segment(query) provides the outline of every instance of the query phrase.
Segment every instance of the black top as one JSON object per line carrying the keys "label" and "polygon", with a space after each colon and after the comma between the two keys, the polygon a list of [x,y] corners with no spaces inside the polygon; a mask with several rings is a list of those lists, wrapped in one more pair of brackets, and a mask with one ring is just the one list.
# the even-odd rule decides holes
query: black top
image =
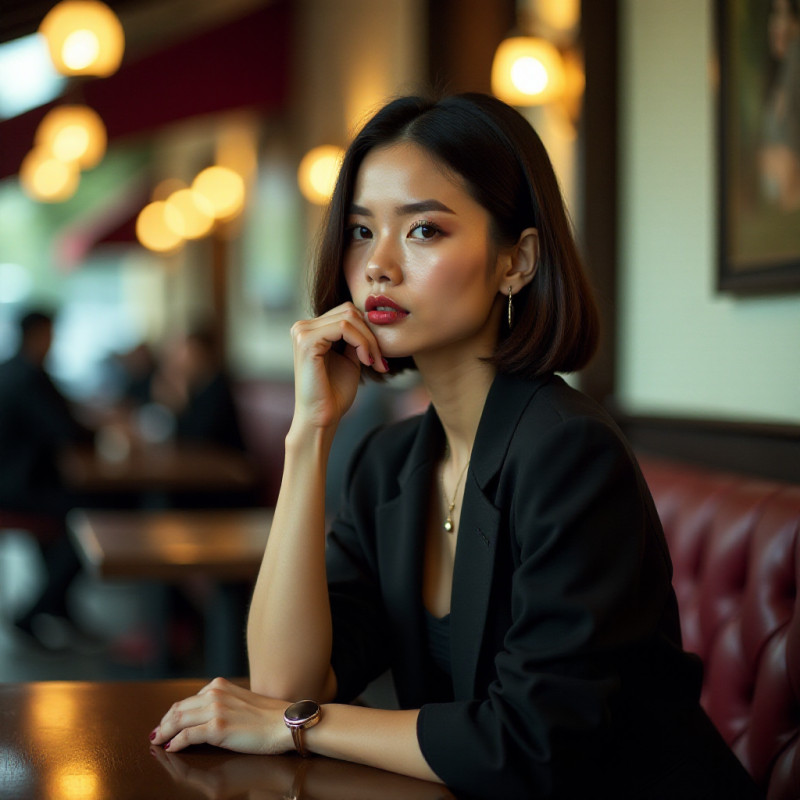
{"label": "black top", "polygon": [[428,649],[432,659],[439,669],[447,675],[451,676],[450,647],[450,633],[449,614],[440,618],[433,615],[426,608],[425,615],[427,641]]}
{"label": "black top", "polygon": [[682,651],[677,605],[671,585],[671,563],[654,504],[633,455],[611,418],[596,404],[552,375],[529,382],[498,375],[489,392],[473,447],[460,518],[449,619],[451,677],[443,681],[428,646],[422,597],[422,580],[428,495],[445,436],[435,410],[372,433],[357,452],[348,475],[346,503],[333,523],[326,550],[334,636],[332,662],[341,701],[355,698],[370,681],[391,667],[401,708],[420,708],[417,731],[421,751],[432,769],[461,797],[504,797],[749,798],[757,796],[749,778],[700,709],[701,661]]}

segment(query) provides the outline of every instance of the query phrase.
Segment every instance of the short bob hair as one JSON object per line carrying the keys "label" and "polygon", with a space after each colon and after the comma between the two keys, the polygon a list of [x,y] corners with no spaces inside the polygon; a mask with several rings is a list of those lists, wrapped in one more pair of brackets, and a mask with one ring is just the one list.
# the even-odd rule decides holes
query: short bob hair
{"label": "short bob hair", "polygon": [[[489,360],[500,372],[532,377],[552,371],[571,372],[580,369],[591,359],[597,345],[599,323],[596,306],[579,257],[554,171],[542,142],[528,122],[517,111],[491,96],[472,93],[436,99],[413,96],[397,98],[383,107],[361,129],[346,152],[330,204],[317,255],[312,294],[314,314],[319,315],[352,298],[345,281],[343,265],[346,226],[358,171],[366,155],[374,149],[405,141],[422,147],[448,170],[462,178],[472,197],[489,213],[494,247],[512,246],[525,228],[536,227],[539,237],[539,261],[534,279],[514,297],[514,328],[502,321],[496,351]],[[390,360],[391,373],[415,366],[411,357]]]}

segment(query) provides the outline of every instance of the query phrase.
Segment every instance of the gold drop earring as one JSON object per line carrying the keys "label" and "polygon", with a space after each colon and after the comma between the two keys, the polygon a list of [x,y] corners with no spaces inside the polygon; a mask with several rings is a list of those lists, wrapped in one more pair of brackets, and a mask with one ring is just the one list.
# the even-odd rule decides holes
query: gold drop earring
{"label": "gold drop earring", "polygon": [[508,325],[510,331],[513,326],[514,309],[513,306],[513,290],[511,286],[509,286],[508,293],[508,308],[507,313]]}

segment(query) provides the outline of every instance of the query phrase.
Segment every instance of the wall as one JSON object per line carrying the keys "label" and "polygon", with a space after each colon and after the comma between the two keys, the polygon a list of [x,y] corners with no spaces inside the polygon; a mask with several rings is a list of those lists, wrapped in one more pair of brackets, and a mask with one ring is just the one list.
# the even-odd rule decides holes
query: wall
{"label": "wall", "polygon": [[711,0],[622,0],[620,156],[622,161],[620,227],[619,371],[618,398],[623,409],[631,413],[725,418],[734,420],[800,423],[800,294],[742,299],[715,292],[715,125],[712,74],[714,42]]}

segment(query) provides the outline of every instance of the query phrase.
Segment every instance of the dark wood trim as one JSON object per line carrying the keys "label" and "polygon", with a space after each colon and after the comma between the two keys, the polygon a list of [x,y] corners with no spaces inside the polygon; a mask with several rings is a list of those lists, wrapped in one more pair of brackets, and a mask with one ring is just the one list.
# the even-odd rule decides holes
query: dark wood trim
{"label": "dark wood trim", "polygon": [[583,0],[581,4],[581,37],[584,56],[586,83],[580,124],[579,153],[582,188],[578,220],[579,238],[590,279],[595,289],[601,324],[601,340],[597,354],[581,374],[581,389],[602,403],[614,396],[616,384],[617,319],[618,199],[618,33],[619,17],[617,0]]}
{"label": "dark wood trim", "polygon": [[617,419],[634,448],[639,452],[664,458],[683,461],[706,467],[800,484],[800,425],[751,423],[705,419],[616,414]]}
{"label": "dark wood trim", "polygon": [[473,91],[489,93],[491,89],[491,68],[495,50],[515,25],[516,0],[428,0],[428,76],[430,88],[439,93],[446,94]]}

